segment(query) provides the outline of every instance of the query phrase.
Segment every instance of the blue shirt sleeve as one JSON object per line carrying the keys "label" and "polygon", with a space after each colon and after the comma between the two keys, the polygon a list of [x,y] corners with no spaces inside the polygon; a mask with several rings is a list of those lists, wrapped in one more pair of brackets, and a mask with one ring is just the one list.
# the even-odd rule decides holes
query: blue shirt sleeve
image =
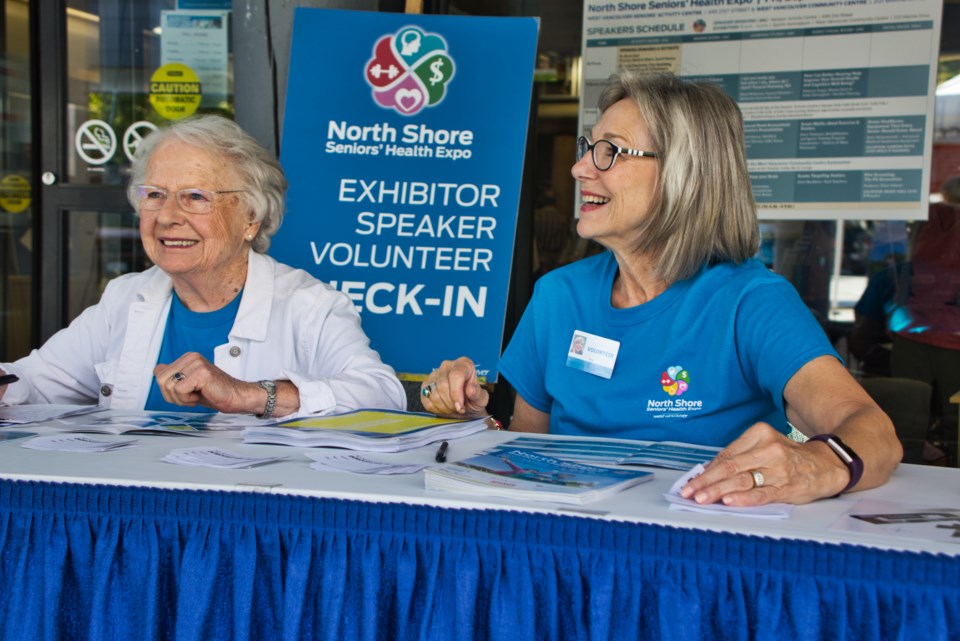
{"label": "blue shirt sleeve", "polygon": [[529,405],[542,412],[549,413],[552,407],[552,400],[546,389],[543,352],[547,347],[537,339],[545,340],[545,333],[537,331],[537,310],[542,307],[542,302],[549,294],[544,291],[543,279],[536,284],[533,296],[522,316],[520,322],[507,347],[500,361],[499,372],[507,379],[517,392]]}
{"label": "blue shirt sleeve", "polygon": [[780,410],[785,410],[783,396],[784,389],[789,380],[806,364],[819,356],[830,355],[840,360],[823,329],[789,282],[779,278],[758,284],[743,296],[736,310],[736,349],[746,374],[754,377],[756,385],[767,394]]}

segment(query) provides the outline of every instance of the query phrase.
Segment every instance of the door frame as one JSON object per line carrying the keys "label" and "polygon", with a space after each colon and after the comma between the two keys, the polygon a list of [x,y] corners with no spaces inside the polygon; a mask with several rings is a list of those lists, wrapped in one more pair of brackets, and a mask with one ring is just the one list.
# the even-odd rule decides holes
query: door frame
{"label": "door frame", "polygon": [[[33,170],[37,186],[38,206],[35,210],[34,224],[32,341],[34,347],[41,345],[52,335],[68,324],[68,279],[69,217],[71,211],[91,211],[122,212],[130,210],[123,186],[74,184],[67,182],[68,153],[73,147],[67,125],[67,12],[66,0],[32,0],[30,7],[33,86],[33,137],[36,151]],[[56,177],[55,183],[46,184],[44,177],[49,172]]]}

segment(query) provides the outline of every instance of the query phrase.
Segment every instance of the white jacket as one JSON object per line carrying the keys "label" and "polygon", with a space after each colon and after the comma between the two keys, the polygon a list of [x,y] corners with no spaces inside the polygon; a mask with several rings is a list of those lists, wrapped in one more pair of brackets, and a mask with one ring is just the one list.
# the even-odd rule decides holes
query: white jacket
{"label": "white jacket", "polygon": [[[297,386],[300,396],[300,414],[336,413],[359,408],[405,409],[405,393],[393,369],[382,362],[361,328],[359,315],[350,299],[308,274],[251,251],[248,260],[248,273],[238,312],[227,343],[215,349],[214,364],[232,377],[245,381],[289,380]],[[5,371],[19,375],[20,381],[7,387],[2,403],[89,404],[97,400],[102,407],[129,410],[145,408],[172,300],[172,281],[166,273],[155,267],[141,273],[126,274],[109,282],[99,303],[90,307],[38,349],[14,363],[0,365]]]}

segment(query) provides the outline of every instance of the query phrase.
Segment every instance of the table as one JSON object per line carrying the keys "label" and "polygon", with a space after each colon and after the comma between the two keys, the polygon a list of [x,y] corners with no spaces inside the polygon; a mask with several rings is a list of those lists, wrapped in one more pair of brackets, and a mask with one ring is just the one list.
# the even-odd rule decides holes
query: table
{"label": "table", "polygon": [[[284,463],[244,471],[178,467],[159,461],[169,449],[199,444],[185,437],[141,437],[137,448],[89,456],[27,450],[14,441],[0,443],[0,639],[760,639],[948,639],[960,629],[960,544],[833,528],[862,499],[927,508],[960,508],[960,471],[904,465],[885,487],[796,508],[788,521],[768,521],[671,511],[661,495],[680,473],[657,469],[655,480],[581,509],[426,492],[420,474],[396,478],[315,472],[297,448],[243,444],[225,437],[201,442],[239,451],[290,455]],[[457,460],[513,435],[489,432],[451,443],[449,458]],[[430,462],[433,447],[395,455],[398,460]]]}

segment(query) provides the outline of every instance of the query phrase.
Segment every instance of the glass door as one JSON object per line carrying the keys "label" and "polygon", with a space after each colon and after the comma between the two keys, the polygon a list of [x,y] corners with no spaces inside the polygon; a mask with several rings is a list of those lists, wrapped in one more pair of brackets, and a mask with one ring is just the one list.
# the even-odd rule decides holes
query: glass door
{"label": "glass door", "polygon": [[229,33],[231,0],[32,0],[37,3],[36,14],[40,42],[63,44],[39,49],[41,87],[39,176],[42,199],[39,226],[39,260],[36,269],[39,294],[34,340],[41,343],[97,300],[110,278],[150,266],[140,244],[137,218],[124,197],[132,157],[140,140],[162,124],[198,113],[216,112],[233,118],[232,58]]}
{"label": "glass door", "polygon": [[32,186],[34,179],[32,167],[31,61],[30,54],[29,4],[23,0],[3,0],[0,4],[0,306],[0,359],[6,360],[22,355],[30,346],[32,313],[32,252],[35,199]]}

